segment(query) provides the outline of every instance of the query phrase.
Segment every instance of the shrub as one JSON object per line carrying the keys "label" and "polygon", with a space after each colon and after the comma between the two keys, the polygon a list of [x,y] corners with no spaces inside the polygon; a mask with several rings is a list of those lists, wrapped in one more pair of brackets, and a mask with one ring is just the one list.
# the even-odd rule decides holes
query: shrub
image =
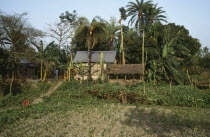
{"label": "shrub", "polygon": [[122,102],[127,103],[139,103],[149,105],[157,105],[172,106],[193,107],[209,107],[210,99],[210,94],[208,93],[202,93],[199,89],[192,86],[183,86],[181,85],[177,86],[173,86],[172,85],[171,90],[169,86],[154,86],[150,84],[146,84],[146,93],[145,95],[143,90],[144,86],[140,84],[132,87],[127,87],[115,84],[112,84],[106,83],[104,84],[96,84],[92,86],[86,87],[85,91],[99,98],[108,99],[118,99]]}
{"label": "shrub", "polygon": [[8,95],[10,94],[7,95],[4,97],[0,99],[0,108],[5,107],[17,105],[21,105],[22,100],[26,99],[26,97],[20,94],[14,95]]}

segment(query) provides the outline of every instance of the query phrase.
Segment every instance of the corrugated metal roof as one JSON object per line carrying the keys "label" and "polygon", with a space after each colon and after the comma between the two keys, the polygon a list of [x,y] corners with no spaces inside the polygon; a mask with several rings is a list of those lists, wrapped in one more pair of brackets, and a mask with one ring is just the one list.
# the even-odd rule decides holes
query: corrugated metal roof
{"label": "corrugated metal roof", "polygon": [[26,59],[20,59],[20,63],[22,64],[26,64],[31,63],[30,60]]}
{"label": "corrugated metal roof", "polygon": [[[116,55],[116,51],[93,51],[91,53],[91,62],[100,62],[100,58],[101,52],[105,53],[104,54],[104,62],[107,63],[114,63]],[[88,62],[88,51],[77,51],[76,55],[74,59],[74,62],[81,62],[85,63],[83,62]]]}

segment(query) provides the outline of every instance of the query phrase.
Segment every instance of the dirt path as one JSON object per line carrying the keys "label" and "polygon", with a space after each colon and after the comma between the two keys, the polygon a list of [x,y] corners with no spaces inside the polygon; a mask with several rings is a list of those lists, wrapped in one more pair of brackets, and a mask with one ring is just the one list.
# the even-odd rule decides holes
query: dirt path
{"label": "dirt path", "polygon": [[45,92],[47,93],[41,95],[41,96],[37,98],[32,101],[32,104],[36,104],[40,102],[43,102],[43,97],[47,97],[51,95],[62,83],[62,81],[59,81],[56,85],[51,87],[48,91],[49,92]]}

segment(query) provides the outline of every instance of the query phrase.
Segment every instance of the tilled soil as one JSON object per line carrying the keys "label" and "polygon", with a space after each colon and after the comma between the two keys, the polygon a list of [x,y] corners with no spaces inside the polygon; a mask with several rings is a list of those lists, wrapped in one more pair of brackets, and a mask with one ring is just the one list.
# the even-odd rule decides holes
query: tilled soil
{"label": "tilled soil", "polygon": [[97,136],[116,137],[120,136],[125,137],[143,137],[141,136],[150,137],[156,137],[187,136],[193,136],[200,137],[209,136],[209,129],[196,128],[196,126],[190,127],[187,126],[190,121],[176,115],[172,114],[171,110],[169,109],[153,107],[146,107],[126,106],[119,104],[107,104],[91,107],[82,107],[76,110],[70,110],[65,112],[61,112],[51,113],[45,116],[40,119],[24,119],[9,126],[7,129],[0,133],[0,136],[59,136],[80,137]]}

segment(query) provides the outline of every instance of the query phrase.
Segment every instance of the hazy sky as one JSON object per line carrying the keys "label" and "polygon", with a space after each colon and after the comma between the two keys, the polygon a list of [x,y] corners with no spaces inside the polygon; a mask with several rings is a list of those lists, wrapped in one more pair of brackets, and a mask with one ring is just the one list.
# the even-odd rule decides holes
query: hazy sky
{"label": "hazy sky", "polygon": [[[94,16],[100,16],[108,21],[112,15],[118,19],[120,15],[119,8],[127,5],[129,1],[136,1],[134,0],[0,0],[0,9],[4,12],[8,13],[17,12],[15,13],[29,12],[28,18],[30,23],[37,28],[44,30],[47,26],[46,24],[55,22],[59,20],[59,15],[63,12],[76,10],[79,15],[87,17],[90,21]],[[183,25],[189,30],[191,35],[195,38],[199,39],[203,47],[207,45],[210,49],[210,0],[152,0],[160,6],[166,11],[166,15],[169,22],[175,23],[178,25]]]}

